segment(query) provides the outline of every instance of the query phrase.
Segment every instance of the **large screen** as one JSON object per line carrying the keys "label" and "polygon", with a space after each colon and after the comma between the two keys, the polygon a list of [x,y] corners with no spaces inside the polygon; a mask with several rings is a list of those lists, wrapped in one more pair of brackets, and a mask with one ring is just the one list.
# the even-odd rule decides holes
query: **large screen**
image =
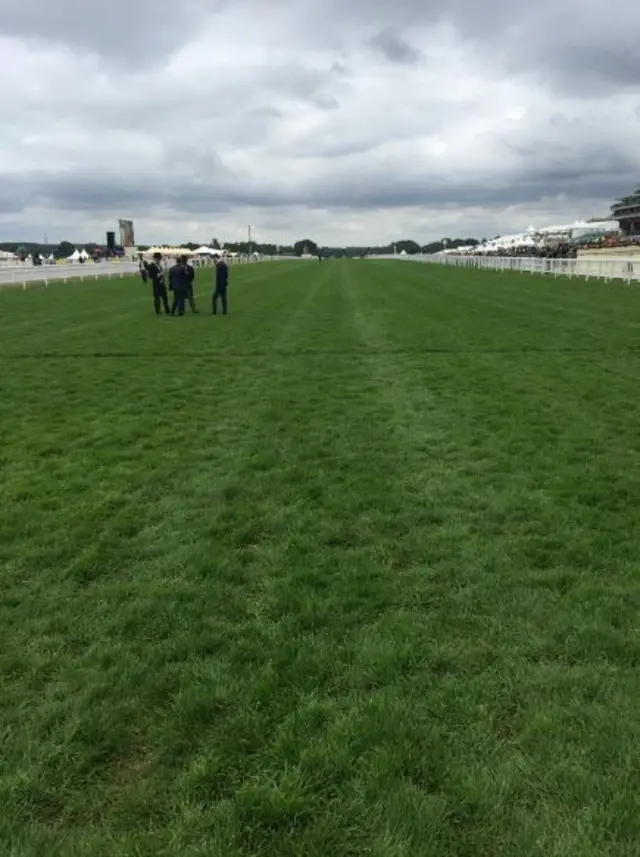
{"label": "large screen", "polygon": [[120,242],[120,246],[124,248],[133,247],[135,246],[134,231],[134,226],[133,221],[129,220],[120,219],[119,222]]}

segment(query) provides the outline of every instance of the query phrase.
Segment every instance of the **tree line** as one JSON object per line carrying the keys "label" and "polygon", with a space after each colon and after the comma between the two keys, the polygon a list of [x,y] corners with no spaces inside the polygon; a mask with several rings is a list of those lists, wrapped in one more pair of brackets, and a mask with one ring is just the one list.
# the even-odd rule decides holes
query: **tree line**
{"label": "tree line", "polygon": [[[289,245],[278,245],[271,243],[242,241],[222,243],[215,238],[209,244],[215,248],[223,247],[227,250],[244,255],[254,252],[269,256],[283,255],[288,256],[316,255],[320,254],[325,257],[357,257],[371,254],[378,255],[398,253],[414,254],[421,253],[435,253],[447,248],[455,248],[461,246],[476,245],[481,242],[473,238],[447,238],[425,244],[408,239],[401,240],[384,245],[350,246],[321,246],[311,239],[301,239]],[[36,253],[45,256],[53,255],[57,258],[68,258],[76,249],[85,250],[91,257],[104,250],[104,246],[91,242],[78,244],[68,241],[63,241],[57,244],[46,244],[39,242],[10,242],[0,243],[0,250],[19,254],[25,256]],[[190,241],[178,244],[194,251],[200,245]],[[148,245],[139,245],[141,251],[148,249]]]}
{"label": "tree line", "polygon": [[[424,244],[408,239],[401,240],[383,245],[365,245],[331,246],[321,245],[307,237],[289,245],[277,245],[273,243],[252,242],[244,241],[222,243],[215,238],[208,244],[216,249],[221,248],[244,255],[254,252],[270,256],[284,255],[289,256],[316,255],[320,254],[325,257],[357,257],[370,254],[379,255],[398,253],[414,254],[439,252],[446,248],[456,248],[462,246],[475,246],[481,242],[476,238],[448,238]],[[178,245],[194,250],[200,245],[193,242],[183,242]],[[146,245],[138,248],[142,250],[149,249]]]}

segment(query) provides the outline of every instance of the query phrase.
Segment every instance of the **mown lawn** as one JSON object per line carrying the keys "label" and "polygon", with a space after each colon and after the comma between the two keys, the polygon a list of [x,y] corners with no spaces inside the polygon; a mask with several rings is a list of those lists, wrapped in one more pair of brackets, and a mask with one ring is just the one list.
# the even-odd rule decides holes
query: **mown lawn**
{"label": "mown lawn", "polygon": [[[640,292],[630,287],[361,260],[323,263],[268,263],[232,270],[229,317],[154,318],[148,288],[135,279],[0,292],[0,429],[0,853],[9,857],[361,857],[637,857],[640,838]],[[208,285],[200,281],[200,304],[208,310]]]}

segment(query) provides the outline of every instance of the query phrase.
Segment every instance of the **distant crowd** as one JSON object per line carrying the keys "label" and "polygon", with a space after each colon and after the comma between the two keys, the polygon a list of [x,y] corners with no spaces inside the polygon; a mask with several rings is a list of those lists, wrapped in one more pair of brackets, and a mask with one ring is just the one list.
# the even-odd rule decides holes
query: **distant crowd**
{"label": "distant crowd", "polygon": [[579,251],[591,249],[604,249],[640,245],[640,236],[606,235],[584,240],[549,242],[540,246],[510,246],[502,248],[497,248],[486,254],[498,257],[515,257],[562,258],[572,259],[577,257]]}

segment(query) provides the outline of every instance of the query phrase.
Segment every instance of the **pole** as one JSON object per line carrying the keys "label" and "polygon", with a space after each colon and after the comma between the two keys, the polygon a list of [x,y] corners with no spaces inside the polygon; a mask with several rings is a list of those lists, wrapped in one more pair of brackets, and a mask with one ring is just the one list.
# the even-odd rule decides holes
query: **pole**
{"label": "pole", "polygon": [[248,227],[248,250],[249,256],[251,256],[252,250],[251,224]]}

